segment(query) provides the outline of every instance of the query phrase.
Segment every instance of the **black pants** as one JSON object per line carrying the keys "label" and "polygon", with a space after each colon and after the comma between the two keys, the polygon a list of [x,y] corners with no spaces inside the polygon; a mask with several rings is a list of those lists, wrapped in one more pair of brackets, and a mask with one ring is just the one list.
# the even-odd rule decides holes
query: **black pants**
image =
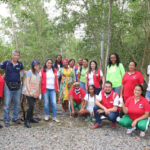
{"label": "black pants", "polygon": [[30,121],[33,117],[34,104],[36,99],[37,98],[26,96],[28,102],[29,108],[28,108],[26,117],[26,121]]}

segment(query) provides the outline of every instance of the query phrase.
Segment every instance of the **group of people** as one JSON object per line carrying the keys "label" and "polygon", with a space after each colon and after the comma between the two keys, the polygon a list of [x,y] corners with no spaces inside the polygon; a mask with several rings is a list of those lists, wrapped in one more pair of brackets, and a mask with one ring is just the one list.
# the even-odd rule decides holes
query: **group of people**
{"label": "group of people", "polygon": [[[57,55],[54,64],[52,59],[47,59],[41,69],[40,63],[37,59],[32,61],[30,70],[25,71],[23,65],[19,60],[20,56],[20,51],[14,49],[11,60],[5,60],[0,65],[0,69],[5,70],[5,75],[0,77],[0,97],[3,97],[3,89],[4,91],[4,121],[5,127],[9,127],[10,123],[9,115],[11,99],[13,102],[12,122],[19,124],[22,122],[18,119],[18,115],[20,108],[20,98],[21,94],[25,95],[27,99],[29,107],[28,108],[24,125],[28,128],[31,128],[31,123],[38,123],[38,121],[33,118],[34,106],[35,100],[42,95],[45,114],[45,121],[50,120],[50,102],[52,109],[52,121],[59,122],[57,115],[57,102],[61,103],[62,112],[70,112],[71,117],[80,116],[84,116],[86,120],[91,120],[97,122],[90,128],[94,129],[102,127],[102,118],[105,117],[112,122],[112,127],[115,128],[117,123],[127,128],[127,134],[131,134],[136,129],[140,129],[140,136],[144,136],[149,124],[150,100],[150,82],[149,82],[146,94],[146,98],[143,97],[143,88],[144,80],[143,76],[136,68],[137,64],[133,61],[129,62],[128,70],[126,73],[123,65],[120,61],[119,57],[116,53],[112,53],[109,58],[106,75],[105,79],[102,70],[98,68],[98,63],[94,60],[88,62],[88,59],[79,57],[77,66],[74,59],[62,59],[62,55]],[[20,79],[21,73],[25,75],[23,85]],[[123,111],[124,115],[120,119],[120,112]],[[150,76],[150,66],[148,66],[148,73]]]}

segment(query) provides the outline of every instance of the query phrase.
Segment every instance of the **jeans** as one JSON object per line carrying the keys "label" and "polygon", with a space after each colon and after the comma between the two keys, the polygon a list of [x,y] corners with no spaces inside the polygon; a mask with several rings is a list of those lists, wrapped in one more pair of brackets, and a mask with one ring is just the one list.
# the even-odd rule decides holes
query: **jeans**
{"label": "jeans", "polygon": [[4,123],[6,123],[4,124],[9,123],[10,119],[9,121],[9,116],[10,108],[11,100],[13,100],[13,109],[12,116],[12,120],[16,120],[18,119],[18,115],[20,110],[20,102],[21,92],[21,88],[15,91],[8,90],[10,89],[8,88],[7,84],[5,84],[4,91]]}
{"label": "jeans", "polygon": [[80,81],[80,87],[86,91],[85,84],[85,83]]}
{"label": "jeans", "polygon": [[116,122],[116,118],[119,116],[119,112],[118,111],[116,112],[111,112],[107,115],[104,113],[100,114],[96,111],[100,109],[98,106],[94,106],[94,111],[96,122],[97,123],[101,124],[102,120],[101,119],[102,114],[103,115],[108,118],[108,119],[114,123]]}
{"label": "jeans", "polygon": [[120,92],[121,86],[113,88],[113,91],[119,94],[120,96]]}
{"label": "jeans", "polygon": [[46,93],[43,94],[44,106],[45,115],[48,116],[50,115],[49,104],[49,102],[51,102],[52,110],[52,117],[55,118],[56,118],[57,107],[56,100],[56,91],[53,89],[48,89],[47,88]]}
{"label": "jeans", "polygon": [[32,119],[33,119],[33,115],[34,105],[36,98],[32,97],[26,96],[28,103],[29,107],[27,111],[27,113],[26,120],[29,121]]}
{"label": "jeans", "polygon": [[146,91],[146,95],[145,98],[150,101],[150,91]]}

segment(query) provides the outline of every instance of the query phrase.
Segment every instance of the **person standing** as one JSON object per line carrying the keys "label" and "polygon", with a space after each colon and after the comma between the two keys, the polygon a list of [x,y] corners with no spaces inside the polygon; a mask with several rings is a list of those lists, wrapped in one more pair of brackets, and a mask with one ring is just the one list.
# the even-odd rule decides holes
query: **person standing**
{"label": "person standing", "polygon": [[62,77],[60,88],[60,101],[62,104],[62,111],[65,112],[69,112],[68,107],[68,103],[69,97],[68,97],[70,89],[72,88],[74,80],[74,74],[72,69],[70,67],[69,69],[68,63],[69,63],[68,59],[64,59],[63,61],[63,65],[64,67],[61,71],[61,79]]}
{"label": "person standing", "polygon": [[112,53],[109,58],[109,63],[107,67],[106,78],[106,80],[112,82],[113,91],[118,93],[120,96],[120,91],[123,75],[124,77],[125,71],[124,67],[122,63],[120,63],[120,60],[118,54],[114,53]]}
{"label": "person standing", "polygon": [[121,87],[121,90],[120,97],[121,95],[124,99],[125,102],[129,97],[134,95],[134,88],[137,84],[141,84],[143,87],[144,81],[144,79],[142,73],[140,73],[140,72],[136,70],[137,63],[133,61],[132,60],[129,64],[129,71],[125,73],[125,76],[124,74]]}
{"label": "person standing", "polygon": [[89,85],[94,85],[95,87],[95,94],[98,95],[99,95],[99,94],[101,90],[104,85],[104,79],[102,71],[99,69],[98,70],[97,63],[95,60],[92,60],[89,65],[89,71],[87,73],[86,82],[85,86],[86,84],[86,92],[87,90]]}
{"label": "person standing", "polygon": [[38,121],[37,120],[33,118],[34,104],[36,100],[39,96],[41,91],[40,87],[41,81],[40,77],[39,72],[40,63],[36,60],[35,60],[33,61],[32,61],[31,65],[31,69],[26,73],[26,77],[24,82],[23,91],[22,89],[22,94],[26,95],[26,96],[28,103],[29,107],[27,111],[26,117],[24,125],[26,126],[24,127],[31,128],[31,124],[29,123],[38,123]]}
{"label": "person standing", "polygon": [[19,61],[20,57],[20,52],[19,50],[15,50],[12,52],[12,56],[11,60],[6,60],[1,64],[0,65],[0,69],[4,69],[5,71],[5,84],[6,82],[4,89],[4,121],[5,127],[9,127],[10,126],[9,122],[10,122],[9,118],[10,106],[11,100],[13,100],[13,107],[12,118],[12,122],[16,122],[14,123],[20,124],[21,122],[22,121],[18,120],[18,116],[20,109],[20,99],[22,86],[21,85],[20,76],[20,72],[23,72],[25,75],[26,71],[24,69],[22,62]]}
{"label": "person standing", "polygon": [[88,71],[88,59],[83,59],[83,66],[78,69],[78,77],[77,81],[80,82],[80,87],[86,91],[85,83],[86,81],[86,75]]}
{"label": "person standing", "polygon": [[149,76],[148,86],[147,89],[146,94],[146,98],[150,103],[150,65],[148,65],[147,72],[147,73]]}
{"label": "person standing", "polygon": [[52,59],[47,59],[44,64],[43,68],[40,73],[41,77],[41,92],[43,97],[45,116],[45,121],[48,121],[50,118],[50,112],[49,105],[51,101],[52,113],[52,120],[58,122],[60,121],[57,118],[57,111],[56,96],[56,92],[59,92],[59,86],[57,78],[57,69],[53,67],[53,63]]}

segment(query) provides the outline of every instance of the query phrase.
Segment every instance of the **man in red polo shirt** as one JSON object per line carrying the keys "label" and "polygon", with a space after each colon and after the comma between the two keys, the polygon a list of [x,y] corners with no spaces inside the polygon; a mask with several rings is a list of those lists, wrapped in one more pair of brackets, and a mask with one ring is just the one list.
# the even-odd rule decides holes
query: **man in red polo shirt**
{"label": "man in red polo shirt", "polygon": [[72,89],[71,89],[69,93],[69,97],[71,108],[71,115],[74,116],[75,114],[75,108],[78,108],[79,112],[78,111],[78,116],[80,114],[81,106],[84,102],[84,98],[86,94],[84,90],[81,88],[80,87],[80,83],[79,82],[75,82]]}
{"label": "man in red polo shirt", "polygon": [[98,128],[102,126],[102,122],[101,117],[103,115],[109,119],[111,122],[112,120],[112,127],[115,128],[116,126],[116,119],[119,115],[118,107],[119,103],[119,95],[112,90],[112,83],[110,81],[106,81],[104,85],[104,90],[101,91],[97,100],[96,101],[96,106],[94,106],[94,113],[96,121],[96,123],[93,127],[92,125],[92,129],[94,129]]}

